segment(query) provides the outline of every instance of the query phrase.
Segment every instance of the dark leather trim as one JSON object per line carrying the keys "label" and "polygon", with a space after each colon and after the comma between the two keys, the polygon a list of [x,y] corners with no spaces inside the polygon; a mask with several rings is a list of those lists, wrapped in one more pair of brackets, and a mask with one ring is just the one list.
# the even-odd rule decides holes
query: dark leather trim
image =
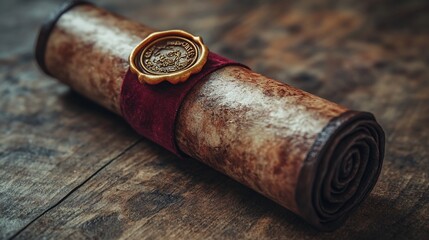
{"label": "dark leather trim", "polygon": [[[362,112],[349,110],[332,119],[317,137],[304,162],[299,176],[295,193],[295,197],[300,214],[304,218],[320,231],[332,231],[342,226],[351,213],[353,213],[364,199],[369,195],[376,183],[381,172],[384,155],[385,141],[385,135],[383,130],[377,122],[372,114],[367,112]],[[355,200],[348,210],[341,211],[341,215],[327,221],[321,218],[315,209],[315,194],[322,194],[315,188],[315,182],[320,181],[317,177],[317,173],[325,171],[335,171],[335,169],[321,166],[321,161],[331,161],[325,158],[325,152],[338,147],[333,142],[343,130],[351,129],[351,123],[363,121],[372,126],[375,135],[378,140],[377,147],[378,159],[368,159],[368,162],[377,162],[377,168],[367,170],[373,173],[366,179],[365,183],[360,183],[358,187],[366,189],[352,198]],[[332,160],[338,156],[332,155]]]}
{"label": "dark leather trim", "polygon": [[49,17],[47,21],[46,20],[40,29],[38,36],[35,47],[35,58],[38,64],[42,71],[49,75],[51,75],[48,70],[45,64],[45,54],[48,41],[51,33],[60,17],[65,13],[76,6],[84,4],[88,4],[92,5],[92,3],[88,1],[80,0],[71,0],[63,3],[60,8]]}

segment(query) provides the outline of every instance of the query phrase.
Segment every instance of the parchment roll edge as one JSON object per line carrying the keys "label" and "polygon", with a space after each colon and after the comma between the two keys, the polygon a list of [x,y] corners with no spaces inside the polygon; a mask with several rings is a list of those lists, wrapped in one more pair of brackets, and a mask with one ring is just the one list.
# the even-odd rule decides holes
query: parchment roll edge
{"label": "parchment roll edge", "polygon": [[52,15],[50,15],[48,19],[43,23],[39,31],[37,39],[35,46],[35,53],[34,51],[36,61],[43,72],[48,75],[52,76],[47,67],[45,61],[45,56],[47,44],[52,31],[54,29],[57,22],[63,14],[67,12],[73,8],[77,6],[85,4],[88,5],[93,5],[91,2],[83,0],[70,0],[64,2],[59,8],[58,10],[54,11]]}
{"label": "parchment roll edge", "polygon": [[[385,141],[385,135],[383,130],[371,113],[349,110],[334,118],[330,121],[318,135],[307,156],[303,164],[298,180],[295,195],[297,205],[301,215],[318,229],[324,231],[332,231],[343,225],[347,219],[358,207],[362,201],[366,199],[374,187],[381,172],[384,155]],[[346,186],[344,191],[332,186],[331,182],[325,183],[325,177],[334,175],[338,177],[338,170],[342,166],[350,170],[352,174],[357,174],[358,179],[351,179],[351,186]],[[329,192],[333,187],[338,194],[332,198]],[[347,160],[352,161],[350,166],[340,160],[345,156]],[[367,163],[360,163],[360,157],[366,158]],[[344,204],[336,212],[337,205]],[[341,194],[347,194],[347,196],[341,198]],[[322,199],[325,197],[334,199]],[[334,202],[325,202],[328,200]]]}

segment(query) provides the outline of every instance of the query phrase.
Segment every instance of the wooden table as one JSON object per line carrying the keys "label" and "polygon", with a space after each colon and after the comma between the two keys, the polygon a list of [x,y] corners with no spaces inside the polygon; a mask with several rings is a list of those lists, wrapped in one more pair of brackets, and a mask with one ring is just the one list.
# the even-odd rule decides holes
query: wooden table
{"label": "wooden table", "polygon": [[246,64],[255,71],[352,108],[373,112],[385,129],[387,138],[385,163],[379,182],[370,196],[342,228],[332,233],[319,233],[290,212],[242,185],[194,160],[180,160],[132,131],[123,120],[71,91],[65,86],[42,74],[35,64],[32,51],[37,30],[41,23],[59,4],[55,1],[26,1],[2,0],[0,6],[0,238],[93,238],[108,239],[121,237],[174,239],[203,238],[229,239],[246,238],[264,239],[429,239],[429,1],[357,1],[225,1],[126,1],[95,1],[104,7],[159,29],[181,28],[202,36],[211,50]]}

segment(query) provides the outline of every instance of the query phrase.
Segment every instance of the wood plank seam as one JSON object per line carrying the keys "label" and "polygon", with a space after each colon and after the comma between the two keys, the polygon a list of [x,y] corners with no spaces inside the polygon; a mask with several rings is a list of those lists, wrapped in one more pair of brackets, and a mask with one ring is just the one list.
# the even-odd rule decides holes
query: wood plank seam
{"label": "wood plank seam", "polygon": [[139,139],[126,148],[117,155],[110,160],[96,171],[83,181],[75,187],[56,203],[49,207],[39,215],[19,230],[13,235],[8,239],[15,239],[22,232],[26,229],[33,223],[53,209],[55,208],[64,201],[71,195],[80,188],[88,182],[104,169],[131,149],[143,140],[143,138],[139,138]]}

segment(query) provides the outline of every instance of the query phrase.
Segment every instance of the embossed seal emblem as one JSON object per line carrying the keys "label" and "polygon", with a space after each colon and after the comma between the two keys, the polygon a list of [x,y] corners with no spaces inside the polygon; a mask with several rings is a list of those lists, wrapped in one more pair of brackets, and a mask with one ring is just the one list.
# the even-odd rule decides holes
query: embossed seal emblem
{"label": "embossed seal emblem", "polygon": [[207,61],[208,51],[207,47],[203,44],[202,39],[181,30],[168,30],[170,31],[156,32],[151,34],[140,43],[132,52],[130,56],[130,68],[133,73],[137,74],[140,82],[151,84],[157,84],[163,81],[167,81],[173,84],[186,81],[190,75],[199,72]]}

